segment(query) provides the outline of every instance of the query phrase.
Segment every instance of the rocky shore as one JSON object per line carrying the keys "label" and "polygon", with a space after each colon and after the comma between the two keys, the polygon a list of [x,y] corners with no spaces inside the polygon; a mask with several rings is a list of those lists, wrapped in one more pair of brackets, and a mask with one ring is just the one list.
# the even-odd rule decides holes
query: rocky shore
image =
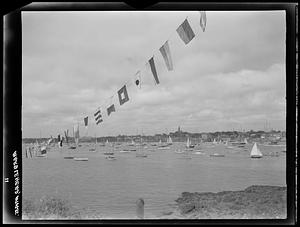
{"label": "rocky shore", "polygon": [[208,192],[200,193],[196,192],[192,193],[187,192],[183,192],[180,198],[176,200],[178,207],[177,211],[169,215],[169,218],[203,219],[285,219],[287,214],[286,199],[286,194],[287,192],[286,187],[253,185],[242,191],[224,191],[216,193]]}

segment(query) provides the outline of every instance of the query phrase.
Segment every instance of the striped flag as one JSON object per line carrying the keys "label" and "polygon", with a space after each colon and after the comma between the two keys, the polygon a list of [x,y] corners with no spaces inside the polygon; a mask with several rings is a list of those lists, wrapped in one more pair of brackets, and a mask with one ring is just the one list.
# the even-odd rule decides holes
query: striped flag
{"label": "striped flag", "polygon": [[115,109],[115,107],[113,103],[112,105],[111,105],[107,108],[107,112],[108,116],[113,112],[117,111]]}
{"label": "striped flag", "polygon": [[200,25],[204,33],[204,30],[205,32],[207,18],[206,17],[206,12],[204,11],[199,11],[201,16],[200,17]]}
{"label": "striped flag", "polygon": [[153,56],[149,61],[149,62],[153,76],[154,76],[155,82],[157,84],[159,84],[159,80],[157,74],[154,61],[154,60]]}
{"label": "striped flag", "polygon": [[101,112],[100,109],[99,110],[98,109],[96,113],[94,113],[95,120],[97,125],[103,121],[102,118]]}
{"label": "striped flag", "polygon": [[187,19],[185,19],[183,23],[178,27],[176,31],[177,31],[178,34],[185,44],[187,44],[193,39],[195,35]]}
{"label": "striped flag", "polygon": [[124,85],[118,92],[118,94],[120,105],[122,105],[129,100],[128,94],[127,92],[126,85]]}
{"label": "striped flag", "polygon": [[164,59],[166,65],[169,71],[173,70],[173,65],[171,57],[169,45],[167,40],[164,45],[159,49]]}

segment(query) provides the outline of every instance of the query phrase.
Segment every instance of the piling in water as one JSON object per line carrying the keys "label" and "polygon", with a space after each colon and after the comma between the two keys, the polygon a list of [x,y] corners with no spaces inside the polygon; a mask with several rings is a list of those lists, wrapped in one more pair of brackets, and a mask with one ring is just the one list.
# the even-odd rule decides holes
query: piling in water
{"label": "piling in water", "polygon": [[32,159],[32,150],[33,149],[29,148],[29,152]]}
{"label": "piling in water", "polygon": [[144,200],[141,198],[139,198],[136,202],[136,212],[137,218],[142,219],[144,218]]}

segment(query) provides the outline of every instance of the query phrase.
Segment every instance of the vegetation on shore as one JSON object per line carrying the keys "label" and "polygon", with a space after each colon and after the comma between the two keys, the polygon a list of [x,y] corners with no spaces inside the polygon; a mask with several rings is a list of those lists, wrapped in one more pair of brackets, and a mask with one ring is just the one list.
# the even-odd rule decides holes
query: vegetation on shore
{"label": "vegetation on shore", "polygon": [[82,211],[77,211],[70,205],[69,201],[56,197],[45,196],[40,199],[24,199],[22,207],[23,207],[22,214],[24,220],[68,220],[72,219],[76,220],[85,219],[94,219],[100,217],[97,215],[93,215],[87,214]]}
{"label": "vegetation on shore", "polygon": [[242,191],[225,191],[216,193],[206,192],[202,193],[194,192],[196,193],[183,192],[181,197],[176,200],[180,214],[186,218],[195,219],[283,219],[287,217],[286,196],[286,187],[253,185]]}

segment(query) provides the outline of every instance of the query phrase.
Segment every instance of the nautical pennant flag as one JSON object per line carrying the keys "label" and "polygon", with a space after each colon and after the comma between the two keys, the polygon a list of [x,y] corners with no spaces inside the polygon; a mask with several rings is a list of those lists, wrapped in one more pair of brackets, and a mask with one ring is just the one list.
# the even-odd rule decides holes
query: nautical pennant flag
{"label": "nautical pennant flag", "polygon": [[195,35],[187,19],[185,19],[183,23],[178,27],[176,31],[177,31],[178,34],[185,44],[187,44],[193,39]]}
{"label": "nautical pennant flag", "polygon": [[141,89],[141,74],[140,69],[135,75],[134,84],[135,84],[137,88]]}
{"label": "nautical pennant flag", "polygon": [[65,131],[64,130],[66,141],[68,144],[68,132],[69,130]]}
{"label": "nautical pennant flag", "polygon": [[169,71],[173,70],[173,65],[171,57],[169,45],[167,40],[164,45],[159,49],[164,59],[166,65]]}
{"label": "nautical pennant flag", "polygon": [[73,130],[74,138],[76,145],[77,146],[78,146],[79,140],[79,126],[78,122],[75,126],[74,124]]}
{"label": "nautical pennant flag", "polygon": [[88,123],[88,116],[84,118],[84,124],[87,129]]}
{"label": "nautical pennant flag", "polygon": [[128,94],[127,92],[126,85],[124,85],[118,92],[118,94],[120,105],[122,105],[129,100]]}
{"label": "nautical pennant flag", "polygon": [[107,112],[108,116],[113,112],[117,111],[115,109],[115,107],[113,103],[112,105],[111,105],[107,108]]}
{"label": "nautical pennant flag", "polygon": [[207,22],[206,16],[206,12],[204,11],[199,11],[201,16],[200,17],[200,25],[204,33],[206,26],[206,20]]}
{"label": "nautical pennant flag", "polygon": [[155,82],[157,84],[159,84],[159,80],[157,74],[154,61],[154,57],[152,57],[149,61],[149,62],[153,76],[154,76]]}
{"label": "nautical pennant flag", "polygon": [[74,135],[75,139],[79,139],[79,125],[77,124],[78,125],[74,125]]}
{"label": "nautical pennant flag", "polygon": [[102,122],[103,122],[101,113],[100,108],[99,111],[98,109],[96,113],[94,113],[95,120],[97,125]]}

